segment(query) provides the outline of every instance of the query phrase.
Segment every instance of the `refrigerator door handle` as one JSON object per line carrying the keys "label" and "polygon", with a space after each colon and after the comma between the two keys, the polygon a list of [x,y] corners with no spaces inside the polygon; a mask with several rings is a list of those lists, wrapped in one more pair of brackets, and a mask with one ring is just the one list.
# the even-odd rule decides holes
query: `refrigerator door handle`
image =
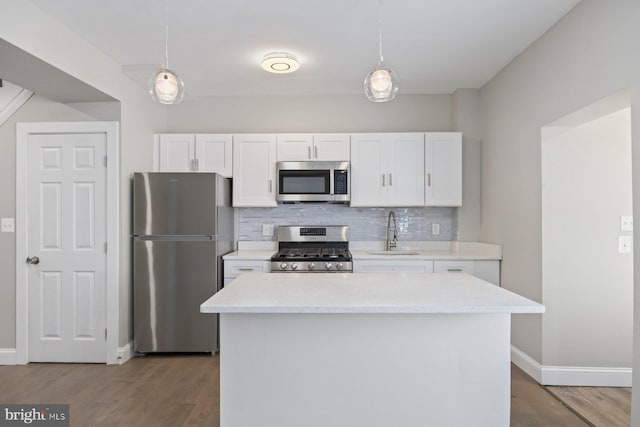
{"label": "refrigerator door handle", "polygon": [[138,235],[133,238],[137,240],[150,241],[213,241],[218,240],[217,235]]}

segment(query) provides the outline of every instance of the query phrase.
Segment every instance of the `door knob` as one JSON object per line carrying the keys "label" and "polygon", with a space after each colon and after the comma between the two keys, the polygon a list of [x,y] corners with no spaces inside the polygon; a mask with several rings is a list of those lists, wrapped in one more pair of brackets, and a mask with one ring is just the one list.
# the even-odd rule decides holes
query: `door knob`
{"label": "door knob", "polygon": [[29,264],[37,265],[40,262],[39,257],[35,256],[31,257],[27,257],[26,262]]}

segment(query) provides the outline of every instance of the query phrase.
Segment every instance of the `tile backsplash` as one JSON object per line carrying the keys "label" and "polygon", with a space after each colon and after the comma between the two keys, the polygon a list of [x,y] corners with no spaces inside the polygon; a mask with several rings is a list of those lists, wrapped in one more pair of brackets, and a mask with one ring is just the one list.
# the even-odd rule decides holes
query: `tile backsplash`
{"label": "tile backsplash", "polygon": [[[457,240],[457,208],[353,208],[339,204],[281,204],[274,208],[238,208],[238,217],[239,221],[238,236],[240,241],[276,240],[276,236],[262,237],[262,224],[287,225],[349,225],[350,241],[380,241],[385,240],[388,212],[394,210],[397,219],[398,237],[399,241],[450,241]],[[432,223],[440,224],[440,232],[437,236],[432,234]]]}

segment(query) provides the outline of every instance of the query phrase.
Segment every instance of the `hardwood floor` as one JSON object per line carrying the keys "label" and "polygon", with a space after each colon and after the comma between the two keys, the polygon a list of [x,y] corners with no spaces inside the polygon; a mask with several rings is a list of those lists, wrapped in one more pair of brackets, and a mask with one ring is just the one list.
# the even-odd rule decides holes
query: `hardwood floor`
{"label": "hardwood floor", "polygon": [[[34,363],[24,366],[0,366],[0,403],[6,404],[15,403],[59,403],[70,404],[71,426],[213,426],[219,426],[219,358],[207,356],[157,356],[136,357],[124,365],[114,366],[79,364],[56,364]],[[627,424],[614,424],[585,416],[579,416],[565,406],[553,395],[516,367],[512,366],[511,426],[524,427],[567,427],[628,425],[628,407],[623,406],[630,401],[630,394],[621,396],[620,405],[626,413]],[[595,412],[603,412],[594,405]]]}
{"label": "hardwood floor", "polygon": [[120,366],[77,364],[50,364],[34,363],[24,366],[0,366],[0,403],[70,403],[70,426],[215,426],[219,425],[219,372],[218,357],[202,356],[148,356],[135,358]]}
{"label": "hardwood floor", "polygon": [[576,411],[596,426],[619,427],[625,427],[630,425],[630,416],[631,388],[611,387],[557,387],[547,387],[552,394]]}

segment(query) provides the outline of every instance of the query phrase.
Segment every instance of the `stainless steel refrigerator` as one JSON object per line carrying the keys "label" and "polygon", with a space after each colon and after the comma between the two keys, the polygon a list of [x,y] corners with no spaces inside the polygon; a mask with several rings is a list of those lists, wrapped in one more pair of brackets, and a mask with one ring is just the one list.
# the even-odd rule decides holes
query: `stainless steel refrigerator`
{"label": "stainless steel refrigerator", "polygon": [[234,249],[233,212],[231,205],[231,180],[212,173],[135,173],[133,180],[133,265],[134,351],[139,352],[217,352],[218,315],[200,314],[199,305],[220,289],[223,283],[222,256]]}

